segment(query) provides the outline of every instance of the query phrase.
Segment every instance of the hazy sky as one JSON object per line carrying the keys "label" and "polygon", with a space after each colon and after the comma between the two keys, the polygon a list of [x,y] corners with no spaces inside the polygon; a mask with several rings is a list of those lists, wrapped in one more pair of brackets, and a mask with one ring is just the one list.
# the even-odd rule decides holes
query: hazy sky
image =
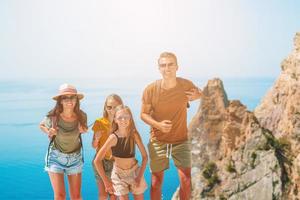
{"label": "hazy sky", "polygon": [[204,0],[107,0],[84,0],[80,1],[72,0],[0,0],[0,79],[17,78],[24,79],[29,78],[78,77],[82,78],[93,77],[100,78],[115,77],[159,77],[156,60],[161,51],[172,51],[177,54],[180,67],[179,75],[190,77],[235,77],[260,76],[276,77],[280,71],[280,63],[291,51],[293,38],[296,32],[300,30],[300,1],[294,0]]}

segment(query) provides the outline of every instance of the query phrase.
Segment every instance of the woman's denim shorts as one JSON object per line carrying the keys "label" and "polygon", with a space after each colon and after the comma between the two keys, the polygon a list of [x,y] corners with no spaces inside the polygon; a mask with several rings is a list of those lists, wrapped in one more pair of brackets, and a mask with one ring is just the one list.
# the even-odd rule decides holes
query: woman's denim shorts
{"label": "woman's denim shorts", "polygon": [[83,164],[83,159],[81,151],[74,153],[63,153],[51,146],[49,149],[49,153],[48,151],[45,158],[45,171],[56,173],[65,173],[66,175],[70,175],[77,174],[82,172]]}

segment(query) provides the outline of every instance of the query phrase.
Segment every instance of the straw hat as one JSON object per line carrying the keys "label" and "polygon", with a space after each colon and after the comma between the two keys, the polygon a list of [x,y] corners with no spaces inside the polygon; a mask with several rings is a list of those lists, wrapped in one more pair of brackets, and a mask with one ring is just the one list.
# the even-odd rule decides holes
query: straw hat
{"label": "straw hat", "polygon": [[77,96],[79,100],[83,99],[84,95],[80,93],[77,93],[77,89],[73,86],[69,84],[65,84],[67,83],[63,84],[59,87],[59,89],[58,94],[55,96],[51,98],[54,100],[58,100],[59,97],[65,95],[77,95]]}

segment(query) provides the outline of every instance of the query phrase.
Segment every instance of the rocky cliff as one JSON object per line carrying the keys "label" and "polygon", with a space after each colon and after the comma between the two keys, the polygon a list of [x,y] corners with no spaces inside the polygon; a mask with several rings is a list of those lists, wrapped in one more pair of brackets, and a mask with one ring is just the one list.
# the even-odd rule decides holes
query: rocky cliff
{"label": "rocky cliff", "polygon": [[260,124],[265,128],[269,130],[281,141],[286,141],[290,144],[289,159],[291,163],[288,167],[291,169],[288,172],[289,180],[288,195],[289,199],[297,199],[296,197],[300,198],[299,188],[300,186],[300,117],[300,33],[297,33],[294,39],[294,48],[290,55],[281,63],[281,73],[279,77],[276,81],[273,86],[262,100],[259,106],[254,111]]}
{"label": "rocky cliff", "polygon": [[[231,199],[263,200],[286,199],[297,199],[300,182],[300,168],[299,164],[300,158],[300,52],[300,33],[297,33],[294,41],[295,47],[292,53],[283,61],[281,74],[254,112],[250,112],[240,101],[228,99],[221,80],[215,79],[209,81],[203,90],[203,97],[197,113],[192,120],[189,126],[189,132],[192,142],[192,156],[193,160],[192,173],[192,182],[193,186],[192,199]],[[178,199],[178,192],[176,192],[172,199]]]}

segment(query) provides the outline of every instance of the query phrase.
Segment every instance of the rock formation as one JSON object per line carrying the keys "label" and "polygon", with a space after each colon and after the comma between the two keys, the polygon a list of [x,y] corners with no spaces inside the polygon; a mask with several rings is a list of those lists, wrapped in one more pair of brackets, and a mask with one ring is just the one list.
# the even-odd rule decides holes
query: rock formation
{"label": "rock formation", "polygon": [[[228,100],[221,80],[215,79],[209,81],[203,91],[203,97],[197,113],[192,120],[189,126],[189,132],[192,142],[192,156],[193,160],[192,171],[192,182],[193,186],[192,199],[225,199],[236,200],[240,199],[251,200],[298,199],[300,182],[300,83],[300,33],[297,33],[294,41],[295,47],[292,53],[282,62],[282,72],[272,88],[263,99],[260,105],[252,112],[248,111],[246,107],[239,100]],[[174,194],[173,199],[178,199],[178,191]]]}
{"label": "rock formation", "polygon": [[282,70],[280,75],[273,86],[261,102],[261,104],[255,109],[255,113],[260,123],[264,128],[268,129],[280,140],[288,141],[291,145],[289,154],[291,162],[289,176],[289,198],[294,200],[296,196],[300,196],[299,190],[300,184],[300,33],[297,33],[294,39],[294,49],[288,57],[282,62],[281,67]]}
{"label": "rock formation", "polygon": [[276,81],[274,85],[263,99],[261,103],[255,110],[255,114],[262,126],[272,131],[275,136],[280,137],[290,135],[300,134],[300,86],[300,33],[297,33],[294,42],[294,49],[292,53],[282,62],[281,67],[282,71],[279,77]]}

